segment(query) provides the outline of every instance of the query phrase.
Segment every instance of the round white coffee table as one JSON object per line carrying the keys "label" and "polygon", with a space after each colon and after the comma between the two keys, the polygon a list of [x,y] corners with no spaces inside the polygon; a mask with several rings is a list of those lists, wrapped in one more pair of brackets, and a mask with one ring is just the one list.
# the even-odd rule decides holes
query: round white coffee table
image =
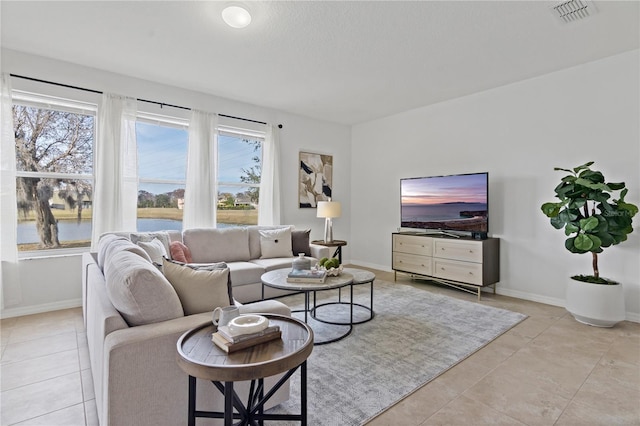
{"label": "round white coffee table", "polygon": [[[344,273],[336,277],[327,277],[324,283],[293,283],[287,282],[287,276],[291,269],[287,268],[268,271],[261,276],[262,285],[262,297],[264,300],[264,287],[266,286],[278,289],[296,292],[302,292],[305,298],[304,309],[295,312],[303,312],[305,324],[309,319],[309,314],[313,312],[316,308],[316,292],[340,288],[350,285],[353,280],[353,275],[348,273]],[[351,323],[338,324],[341,326],[346,326],[346,331],[342,334],[336,337],[324,340],[317,339],[318,334],[315,335],[314,345],[320,345],[334,342],[342,339],[350,334],[353,329],[353,305],[351,308]],[[350,300],[353,300],[353,288],[351,285],[351,296]],[[311,294],[313,294],[313,302],[311,302]]]}

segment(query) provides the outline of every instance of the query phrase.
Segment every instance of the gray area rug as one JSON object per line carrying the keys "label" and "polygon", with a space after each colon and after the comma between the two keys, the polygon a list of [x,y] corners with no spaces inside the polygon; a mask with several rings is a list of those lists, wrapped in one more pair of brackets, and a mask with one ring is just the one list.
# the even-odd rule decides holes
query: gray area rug
{"label": "gray area rug", "polygon": [[[307,362],[308,425],[344,426],[362,424],[478,350],[526,318],[526,315],[432,293],[405,285],[376,280],[374,287],[374,306],[375,316],[372,321],[354,326],[352,333],[340,341],[315,347]],[[270,409],[270,413],[299,413],[300,377],[297,371],[292,378],[290,401]],[[331,338],[345,331],[344,327],[325,324],[311,319],[309,323],[313,330],[317,341]],[[338,322],[348,317],[348,308],[343,305],[329,304],[318,309],[317,317]],[[356,286],[354,301],[369,306],[369,285]],[[300,294],[279,299],[294,309],[302,308],[304,299]],[[318,303],[337,300],[338,291],[318,292]],[[357,306],[354,310],[354,321],[368,316],[368,312]],[[342,301],[348,300],[348,290],[342,289]],[[293,314],[299,319],[301,314]]]}

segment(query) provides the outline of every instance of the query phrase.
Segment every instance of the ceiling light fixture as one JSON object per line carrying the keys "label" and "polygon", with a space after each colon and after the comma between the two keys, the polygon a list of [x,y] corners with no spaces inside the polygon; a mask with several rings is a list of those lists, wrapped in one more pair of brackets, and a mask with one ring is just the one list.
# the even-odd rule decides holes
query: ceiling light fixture
{"label": "ceiling light fixture", "polygon": [[231,5],[224,8],[222,12],[222,17],[225,23],[230,26],[234,28],[243,28],[249,25],[251,21],[251,16],[249,12],[245,7],[237,5]]}

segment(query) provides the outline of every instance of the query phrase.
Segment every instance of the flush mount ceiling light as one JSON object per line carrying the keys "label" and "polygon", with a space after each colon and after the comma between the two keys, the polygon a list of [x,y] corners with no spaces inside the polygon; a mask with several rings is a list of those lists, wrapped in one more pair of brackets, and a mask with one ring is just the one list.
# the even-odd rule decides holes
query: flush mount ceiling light
{"label": "flush mount ceiling light", "polygon": [[239,5],[231,5],[224,8],[222,12],[222,17],[225,23],[230,26],[234,28],[243,28],[249,25],[251,21],[251,15],[247,9]]}

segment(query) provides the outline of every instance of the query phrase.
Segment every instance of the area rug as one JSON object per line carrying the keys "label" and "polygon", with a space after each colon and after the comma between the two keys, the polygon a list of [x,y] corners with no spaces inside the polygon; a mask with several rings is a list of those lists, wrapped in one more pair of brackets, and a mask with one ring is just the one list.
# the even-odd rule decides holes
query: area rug
{"label": "area rug", "polygon": [[[361,425],[478,350],[526,318],[526,315],[437,294],[406,285],[375,280],[374,289],[374,320],[354,326],[351,334],[339,341],[315,347],[307,362],[308,424],[331,426]],[[287,402],[272,409],[270,413],[299,413],[300,378],[298,371],[291,379],[291,398]],[[316,340],[331,338],[345,331],[343,327],[330,325],[309,319],[309,323],[316,335]],[[327,305],[318,310],[318,317],[338,322],[349,313],[343,305]],[[369,306],[368,285],[356,286],[355,302]],[[300,294],[279,299],[294,309],[303,308],[303,299]],[[360,307],[356,307],[354,319],[364,319],[369,313]],[[337,300],[337,291],[330,291],[317,294]],[[348,300],[348,291],[342,290],[342,300]]]}

